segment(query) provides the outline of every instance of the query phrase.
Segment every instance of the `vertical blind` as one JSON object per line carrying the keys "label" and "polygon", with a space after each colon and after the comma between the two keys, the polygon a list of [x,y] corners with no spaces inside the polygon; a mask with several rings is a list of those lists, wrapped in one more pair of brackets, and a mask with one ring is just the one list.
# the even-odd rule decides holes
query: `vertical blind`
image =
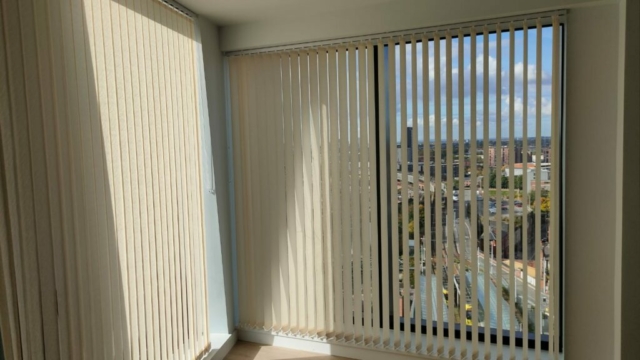
{"label": "vertical blind", "polygon": [[197,357],[209,348],[206,302],[199,113],[196,86],[193,21],[156,0],[58,0],[43,2],[7,0],[0,2],[0,238],[0,321],[6,358],[41,358],[84,359]]}
{"label": "vertical blind", "polygon": [[537,18],[497,21],[339,45],[233,56],[229,58],[236,213],[240,328],[367,346],[379,346],[387,350],[450,358],[526,358],[557,357],[561,350],[559,314],[560,189],[560,91],[561,23],[558,14]]}
{"label": "vertical blind", "polygon": [[379,339],[378,249],[376,155],[374,95],[374,48],[371,43],[296,52],[230,58],[230,64],[237,225],[240,321],[241,326],[316,337],[328,337],[372,344]]}

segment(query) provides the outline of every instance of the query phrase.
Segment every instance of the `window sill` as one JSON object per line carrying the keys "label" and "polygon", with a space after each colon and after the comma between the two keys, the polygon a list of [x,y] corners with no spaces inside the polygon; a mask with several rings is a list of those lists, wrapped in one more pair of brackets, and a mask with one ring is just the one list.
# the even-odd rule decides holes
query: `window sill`
{"label": "window sill", "polygon": [[[382,360],[389,359],[391,355],[395,359],[415,359],[417,353],[409,351],[401,351],[379,346],[364,346],[339,340],[336,341],[305,337],[299,337],[287,336],[260,330],[237,329],[239,340],[294,349],[314,352],[329,355],[341,356],[355,359]],[[441,356],[420,353],[420,356],[427,359],[450,359],[444,354]],[[553,359],[553,355],[547,351],[541,351],[541,355],[540,359],[544,360],[549,359]],[[479,343],[479,358],[484,358],[484,343]],[[503,359],[509,358],[509,346],[503,346]],[[462,345],[460,341],[456,338],[455,343],[456,352],[458,355]],[[515,358],[522,358],[522,348],[516,348],[515,353]],[[490,350],[492,354],[498,353],[496,344],[490,344]],[[528,353],[529,358],[535,358],[535,351],[529,348]],[[447,339],[445,339],[445,347],[444,351],[446,354],[447,348]],[[468,341],[468,354],[471,355],[470,344]],[[404,339],[404,334],[401,330],[399,338]],[[558,360],[564,360],[564,355],[560,354]],[[423,343],[426,343],[426,336],[423,335]],[[393,330],[389,334],[393,339]],[[411,336],[412,340],[414,336],[412,332]]]}
{"label": "window sill", "polygon": [[236,342],[238,337],[237,335],[237,331],[235,331],[231,334],[215,333],[210,333],[210,340],[211,350],[202,357],[202,360],[222,360],[228,353],[232,348]]}

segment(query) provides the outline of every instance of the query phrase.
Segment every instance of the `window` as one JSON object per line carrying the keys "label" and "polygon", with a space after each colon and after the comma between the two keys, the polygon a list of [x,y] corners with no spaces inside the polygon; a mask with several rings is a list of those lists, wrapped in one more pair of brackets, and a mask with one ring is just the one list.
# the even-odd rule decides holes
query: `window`
{"label": "window", "polygon": [[[501,31],[495,23],[482,29],[466,28],[319,47],[234,56],[229,59],[238,260],[239,328],[367,346],[382,346],[397,352],[413,351],[450,357],[467,355],[467,350],[500,353],[505,343],[513,354],[516,346],[558,349],[559,287],[559,201],[560,151],[550,150],[551,161],[541,162],[546,147],[559,150],[559,20],[548,18],[505,23]],[[540,182],[542,170],[549,169],[550,181]],[[531,169],[537,174],[534,180],[525,169]]]}
{"label": "window", "polygon": [[[427,352],[443,353],[445,337],[450,355],[457,350],[451,337],[470,339],[475,352],[479,341],[497,343],[499,353],[503,345],[549,350],[561,327],[552,323],[559,314],[559,282],[559,204],[550,205],[560,199],[561,142],[559,111],[561,27],[540,21],[508,23],[476,29],[445,30],[405,40],[392,39],[378,49],[379,145],[378,161],[388,166],[378,166],[382,178],[380,220],[388,231],[381,231],[382,262],[388,261],[391,269],[383,286],[383,329],[407,329],[408,323],[413,333],[426,334]],[[411,346],[419,349],[423,346],[420,336],[411,340],[410,332],[394,332],[392,341],[395,347],[412,342]]]}

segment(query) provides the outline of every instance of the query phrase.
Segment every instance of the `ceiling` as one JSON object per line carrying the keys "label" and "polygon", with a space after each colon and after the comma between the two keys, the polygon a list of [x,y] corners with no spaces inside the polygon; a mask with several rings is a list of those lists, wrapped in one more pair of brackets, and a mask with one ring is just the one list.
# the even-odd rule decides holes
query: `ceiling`
{"label": "ceiling", "polygon": [[273,20],[294,18],[311,14],[320,14],[350,9],[374,4],[390,2],[392,0],[176,0],[180,3],[195,12],[210,19],[218,26],[224,26]]}

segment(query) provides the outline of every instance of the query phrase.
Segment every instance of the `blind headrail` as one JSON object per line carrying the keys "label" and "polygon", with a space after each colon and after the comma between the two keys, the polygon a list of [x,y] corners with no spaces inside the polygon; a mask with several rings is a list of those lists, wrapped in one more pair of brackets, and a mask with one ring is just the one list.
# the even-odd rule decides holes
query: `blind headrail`
{"label": "blind headrail", "polygon": [[195,19],[199,16],[197,14],[188,8],[178,2],[174,0],[157,0],[160,2],[169,7],[175,11],[191,19]]}
{"label": "blind headrail", "polygon": [[[550,11],[533,13],[504,17],[484,19],[466,22],[461,22],[396,31],[376,33],[367,35],[347,37],[305,42],[293,43],[275,46],[250,48],[248,49],[224,52],[224,56],[237,56],[300,50],[322,47],[336,46],[353,43],[371,42],[393,38],[409,38],[416,35],[429,34],[451,30],[457,30],[452,33],[452,38],[456,38],[459,30],[463,30],[464,35],[470,35],[471,28],[480,28],[486,26],[490,28],[490,33],[496,32],[494,27],[498,24],[516,23],[516,27],[522,25],[526,22],[529,27],[536,27],[536,20],[542,20],[542,25],[551,25],[553,16],[557,16],[560,22],[564,22],[568,10],[562,9]],[[508,28],[503,30],[508,32]],[[172,1],[170,0],[160,0],[163,1]]]}

